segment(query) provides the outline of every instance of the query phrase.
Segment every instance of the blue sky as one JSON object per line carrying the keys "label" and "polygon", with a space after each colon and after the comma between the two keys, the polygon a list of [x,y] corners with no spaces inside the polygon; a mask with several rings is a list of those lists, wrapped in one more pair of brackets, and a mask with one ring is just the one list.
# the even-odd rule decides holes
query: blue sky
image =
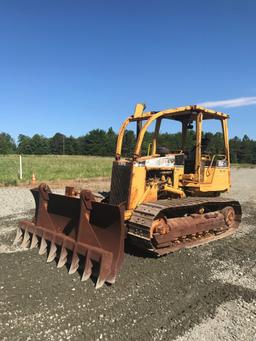
{"label": "blue sky", "polygon": [[241,0],[191,1],[154,1],[148,0],[110,1],[32,0],[0,1],[0,105],[1,131],[7,132],[16,138],[19,133],[30,135],[40,133],[50,137],[57,131],[68,135],[79,136],[95,128],[106,129],[111,126],[117,131],[123,119],[133,111],[136,102],[145,102],[148,110],[157,110],[184,105],[208,102],[214,108],[231,114],[230,131],[231,136],[248,134],[251,138],[256,138],[256,23],[255,19],[256,1]]}

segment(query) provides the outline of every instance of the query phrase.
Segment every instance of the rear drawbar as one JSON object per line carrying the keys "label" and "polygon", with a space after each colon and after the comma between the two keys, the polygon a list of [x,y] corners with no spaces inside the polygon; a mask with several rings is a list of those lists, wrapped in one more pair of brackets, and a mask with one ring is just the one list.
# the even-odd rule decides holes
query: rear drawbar
{"label": "rear drawbar", "polygon": [[124,256],[124,240],[125,236],[124,217],[124,207],[95,201],[95,199],[91,192],[87,190],[82,190],[80,194],[80,198],[52,193],[48,185],[42,183],[39,187],[31,190],[35,200],[36,206],[35,215],[32,221],[20,221],[14,244],[21,243],[22,247],[33,248],[38,246],[40,255],[47,253],[47,263],[57,259],[57,268],[64,266],[67,262],[69,265],[69,274],[72,274],[80,268],[82,271],[81,281],[87,280],[96,273],[97,279],[96,288],[102,287],[105,282],[114,283],[116,278],[117,273],[122,264]]}

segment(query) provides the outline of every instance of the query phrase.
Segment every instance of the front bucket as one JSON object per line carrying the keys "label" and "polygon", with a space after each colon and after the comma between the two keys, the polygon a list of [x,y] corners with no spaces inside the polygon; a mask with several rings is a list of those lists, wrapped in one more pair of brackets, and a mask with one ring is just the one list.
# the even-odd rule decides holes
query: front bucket
{"label": "front bucket", "polygon": [[116,275],[122,263],[124,255],[124,236],[125,232],[124,223],[124,210],[122,206],[117,206],[99,202],[96,202],[91,192],[86,190],[81,191],[80,198],[63,195],[53,194],[50,189],[46,184],[41,184],[39,187],[31,190],[36,203],[36,209],[35,216],[32,222],[28,221],[20,221],[17,233],[14,243],[21,242],[23,247],[39,247],[39,254],[47,253],[47,261],[50,262],[57,258],[57,267],[62,267],[65,263],[70,263],[69,271],[70,275],[80,268],[82,272],[81,280],[87,280],[92,275],[92,271],[97,268],[97,279],[96,288],[101,287],[106,282],[111,283],[115,282]]}

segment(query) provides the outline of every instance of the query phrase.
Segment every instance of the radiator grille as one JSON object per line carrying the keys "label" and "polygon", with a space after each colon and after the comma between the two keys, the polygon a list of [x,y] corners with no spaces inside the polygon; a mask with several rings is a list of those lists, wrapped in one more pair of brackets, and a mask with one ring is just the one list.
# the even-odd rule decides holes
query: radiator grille
{"label": "radiator grille", "polygon": [[130,176],[131,172],[132,164],[127,163],[123,164],[116,162],[117,163],[113,163],[112,174],[111,184],[110,199],[110,204],[119,204],[123,202],[127,203],[128,199],[130,182]]}

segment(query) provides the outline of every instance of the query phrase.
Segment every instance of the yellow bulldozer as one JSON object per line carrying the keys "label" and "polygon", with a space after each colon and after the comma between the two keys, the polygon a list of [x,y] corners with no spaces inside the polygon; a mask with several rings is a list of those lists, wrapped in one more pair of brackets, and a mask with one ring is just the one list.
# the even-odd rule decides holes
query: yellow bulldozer
{"label": "yellow bulldozer", "polygon": [[[88,190],[75,191],[73,187],[66,187],[65,195],[54,194],[46,184],[42,184],[37,188],[31,190],[36,204],[35,215],[32,221],[24,221],[20,222],[15,240],[15,244],[21,242],[23,247],[39,247],[39,254],[47,254],[47,262],[56,260],[58,268],[67,265],[70,275],[80,268],[82,281],[92,277],[96,277],[96,288],[100,287],[106,282],[113,284],[124,257],[124,244],[126,239],[133,247],[161,256],[177,250],[196,246],[223,238],[231,234],[238,228],[242,214],[240,202],[219,195],[230,189],[230,158],[228,134],[228,115],[198,106],[187,106],[159,111],[146,112],[144,104],[137,104],[134,113],[125,120],[120,129],[117,141],[115,158],[113,162],[110,192],[102,198]],[[205,120],[218,120],[222,126],[223,148],[221,154],[214,154],[206,150],[202,129]],[[169,150],[158,145],[160,127],[175,122],[180,124],[181,140],[179,150]],[[132,121],[136,123],[137,137],[133,153],[128,157],[122,157],[124,136],[127,127]],[[142,148],[145,135],[152,123],[154,128],[147,154],[142,156]],[[188,135],[193,127],[195,140],[194,146],[188,145]]]}

